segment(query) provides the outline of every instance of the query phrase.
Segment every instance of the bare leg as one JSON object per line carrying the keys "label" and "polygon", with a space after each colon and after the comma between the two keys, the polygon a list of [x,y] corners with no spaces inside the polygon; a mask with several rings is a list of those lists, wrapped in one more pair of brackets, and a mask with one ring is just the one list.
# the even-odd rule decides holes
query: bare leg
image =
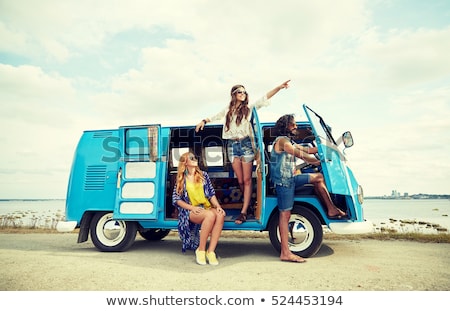
{"label": "bare leg", "polygon": [[211,233],[210,241],[208,249],[208,252],[214,252],[218,243],[222,230],[224,222],[225,215],[221,214],[218,213],[217,210],[213,209],[212,211],[215,215],[215,219],[213,227]]}
{"label": "bare leg", "polygon": [[288,223],[291,215],[291,211],[280,211],[279,222],[279,227],[281,247],[281,251],[280,258],[282,261],[297,262],[305,262],[306,260],[301,257],[294,254],[290,251],[288,243],[288,233],[289,235]]}
{"label": "bare leg", "polygon": [[[241,192],[245,199],[244,179],[244,172],[242,162],[240,158],[235,157],[232,163],[232,166],[235,174],[238,180],[239,185]],[[235,221],[236,224],[241,224],[245,222],[245,218],[241,218],[241,214]],[[246,210],[247,208],[244,209],[245,205],[244,204],[241,213],[242,213],[246,214]]]}
{"label": "bare leg", "polygon": [[243,172],[244,191],[243,192],[243,207],[241,212],[246,214],[249,206],[250,206],[251,197],[252,193],[252,171],[253,163],[251,162],[242,162]]}
{"label": "bare leg", "polygon": [[242,162],[239,158],[235,158],[232,164],[233,169],[237,177],[241,192],[243,195],[243,205],[241,213],[247,214],[247,211],[250,204],[252,192],[252,172],[253,162]]}
{"label": "bare leg", "polygon": [[232,163],[232,167],[237,179],[238,179],[239,186],[242,193],[243,195],[244,193],[244,176],[242,163],[240,159],[241,158],[235,157]]}
{"label": "bare leg", "polygon": [[198,250],[202,251],[206,251],[206,246],[209,235],[211,233],[214,223],[215,218],[215,214],[212,211],[204,210],[201,213],[197,214],[191,212],[190,215],[190,219],[193,223],[200,224],[201,224],[200,235],[200,239],[199,243]]}
{"label": "bare leg", "polygon": [[322,174],[320,173],[314,173],[310,174],[310,181],[314,186],[314,188],[319,198],[326,207],[328,216],[332,217],[337,216],[346,216],[346,214],[337,207],[336,207],[332,201],[328,191],[326,187],[324,179]]}

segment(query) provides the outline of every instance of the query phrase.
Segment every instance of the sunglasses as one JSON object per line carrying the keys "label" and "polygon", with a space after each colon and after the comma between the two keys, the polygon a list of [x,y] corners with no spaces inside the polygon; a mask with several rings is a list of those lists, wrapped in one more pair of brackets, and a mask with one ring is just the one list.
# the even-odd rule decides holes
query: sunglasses
{"label": "sunglasses", "polygon": [[189,155],[188,158],[190,161],[197,161],[197,158],[193,155]]}
{"label": "sunglasses", "polygon": [[242,89],[238,89],[233,92],[235,94],[243,94],[247,95],[247,93],[244,89],[240,88]]}

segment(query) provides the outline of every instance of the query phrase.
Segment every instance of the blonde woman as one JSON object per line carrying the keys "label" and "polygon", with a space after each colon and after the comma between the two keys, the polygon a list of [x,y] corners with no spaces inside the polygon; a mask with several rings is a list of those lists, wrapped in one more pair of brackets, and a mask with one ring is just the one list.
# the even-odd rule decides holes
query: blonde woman
{"label": "blonde woman", "polygon": [[[225,216],[225,212],[220,205],[209,177],[207,173],[199,169],[197,158],[191,153],[187,152],[180,157],[179,162],[177,176],[172,198],[173,205],[179,209],[179,216],[178,229],[180,238],[183,242],[182,251],[184,252],[188,249],[195,250],[196,258],[196,262],[201,265],[205,265],[207,262],[211,265],[219,265],[215,252],[223,227]],[[210,235],[209,245],[206,249],[207,241]]]}

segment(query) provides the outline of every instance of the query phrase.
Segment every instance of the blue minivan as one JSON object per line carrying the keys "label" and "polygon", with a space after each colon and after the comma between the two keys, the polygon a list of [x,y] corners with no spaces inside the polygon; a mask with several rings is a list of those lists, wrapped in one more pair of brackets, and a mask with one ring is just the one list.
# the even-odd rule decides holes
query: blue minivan
{"label": "blue minivan", "polygon": [[[226,152],[226,143],[222,138],[222,124],[209,124],[200,132],[195,132],[195,125],[188,126],[155,124],[120,127],[116,129],[84,131],[76,148],[69,179],[66,201],[65,221],[58,222],[57,229],[63,233],[79,228],[78,243],[87,241],[89,237],[98,250],[108,252],[125,251],[132,245],[138,232],[145,240],[160,240],[167,236],[171,230],[177,230],[177,210],[172,204],[172,196],[179,157],[188,150],[198,157],[200,169],[207,171],[216,191],[216,195],[227,214],[223,230],[266,231],[274,248],[280,252],[278,224],[279,219],[276,194],[270,180],[270,152],[275,136],[273,130],[275,122],[260,122],[254,108],[252,120],[254,146],[257,155],[253,167],[253,185],[252,206],[246,222],[240,225],[234,223],[242,205],[242,195]],[[347,213],[347,219],[328,219],[325,208],[315,194],[312,185],[306,185],[296,192],[295,205],[292,211],[289,227],[290,231],[289,243],[291,251],[303,257],[312,257],[322,245],[324,228],[338,234],[359,234],[373,232],[372,223],[364,218],[363,203],[363,192],[352,171],[348,166],[344,149],[353,146],[353,138],[349,131],[335,139],[331,132],[331,128],[320,115],[307,106],[302,105],[308,121],[299,121],[297,143],[319,147],[317,156],[321,161],[321,167],[311,167],[304,163],[298,163],[298,170],[302,172],[320,171],[324,176],[328,190],[336,206]]]}

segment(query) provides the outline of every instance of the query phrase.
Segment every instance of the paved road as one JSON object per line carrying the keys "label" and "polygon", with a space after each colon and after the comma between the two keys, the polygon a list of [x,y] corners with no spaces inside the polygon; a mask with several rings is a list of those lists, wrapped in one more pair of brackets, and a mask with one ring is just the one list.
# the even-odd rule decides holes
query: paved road
{"label": "paved road", "polygon": [[172,233],[162,241],[150,242],[138,237],[132,247],[125,253],[104,253],[97,251],[91,242],[76,244],[77,235],[72,233],[39,234],[0,234],[0,290],[154,290],[294,290],[310,290],[314,291],[331,290],[353,291],[384,290],[450,290],[450,244],[443,244],[397,241],[351,240],[325,240],[319,252],[303,264],[280,262],[268,239],[254,238],[222,238],[217,251],[220,262],[219,267],[195,265],[193,253],[181,254],[181,241]]}

